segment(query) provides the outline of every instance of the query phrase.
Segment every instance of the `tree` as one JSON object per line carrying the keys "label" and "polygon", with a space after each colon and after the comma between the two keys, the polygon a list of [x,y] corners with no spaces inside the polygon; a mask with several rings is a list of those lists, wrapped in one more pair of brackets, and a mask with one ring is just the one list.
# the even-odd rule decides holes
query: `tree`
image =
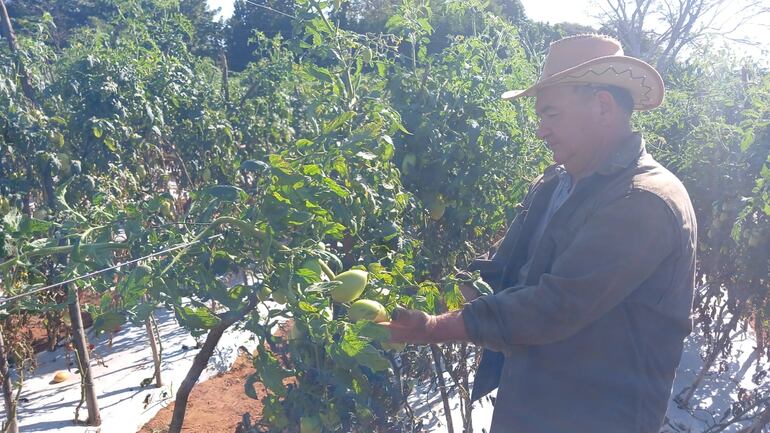
{"label": "tree", "polygon": [[187,18],[193,26],[194,30],[194,36],[191,49],[193,53],[212,58],[217,58],[224,48],[224,42],[222,36],[223,25],[219,22],[215,20],[215,16],[218,11],[210,9],[207,5],[205,1],[197,0],[180,0],[179,5],[179,12]]}
{"label": "tree", "polygon": [[683,50],[711,36],[720,35],[728,37],[745,24],[749,23],[770,12],[770,8],[761,0],[744,0],[733,2],[722,0],[606,0],[601,16],[605,31],[618,38],[628,54],[645,60],[656,65],[659,72],[663,75]]}
{"label": "tree", "polygon": [[258,0],[254,1],[236,0],[234,4],[234,12],[227,24],[226,38],[227,56],[228,63],[231,69],[237,71],[243,70],[249,62],[259,57],[253,53],[259,47],[252,39],[256,32],[263,32],[269,39],[279,34],[287,38],[292,34],[292,20],[295,14],[296,5],[294,0]]}

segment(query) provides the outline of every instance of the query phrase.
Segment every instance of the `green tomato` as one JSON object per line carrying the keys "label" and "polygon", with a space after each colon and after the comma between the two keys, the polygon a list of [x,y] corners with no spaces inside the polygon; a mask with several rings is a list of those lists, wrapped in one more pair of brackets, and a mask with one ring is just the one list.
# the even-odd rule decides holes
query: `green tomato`
{"label": "green tomato", "polygon": [[407,176],[411,175],[414,171],[416,167],[417,163],[417,158],[415,154],[411,153],[407,153],[402,160],[401,169],[402,174]]}
{"label": "green tomato", "polygon": [[322,428],[320,417],[316,416],[306,416],[300,418],[300,433],[320,433]]}
{"label": "green tomato", "polygon": [[72,170],[72,162],[70,156],[65,153],[57,153],[57,157],[60,163],[60,173],[62,176],[67,177],[71,174]]}
{"label": "green tomato", "polygon": [[429,198],[426,204],[432,220],[437,221],[441,219],[446,211],[447,205],[442,195],[438,194],[430,198]]}
{"label": "green tomato", "polygon": [[171,205],[171,203],[167,201],[164,201],[161,205],[159,210],[161,215],[169,219],[173,219],[173,213]]}
{"label": "green tomato", "polygon": [[331,290],[331,296],[334,301],[340,303],[346,303],[356,300],[363,292],[366,286],[368,277],[368,272],[361,270],[354,269],[339,274],[333,279],[342,283]]}
{"label": "green tomato", "polygon": [[263,302],[269,299],[271,295],[272,291],[269,287],[268,287],[264,285],[258,289],[257,294],[257,299],[261,302]]}
{"label": "green tomato", "polygon": [[388,315],[383,305],[376,301],[365,299],[361,299],[354,302],[350,307],[348,311],[348,316],[354,323],[363,320],[369,320],[375,322],[383,322],[388,320]]}

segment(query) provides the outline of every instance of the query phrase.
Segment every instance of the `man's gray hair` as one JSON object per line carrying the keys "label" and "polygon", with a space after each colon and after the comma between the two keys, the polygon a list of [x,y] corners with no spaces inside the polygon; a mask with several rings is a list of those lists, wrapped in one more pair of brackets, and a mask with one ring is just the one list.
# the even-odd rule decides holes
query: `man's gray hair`
{"label": "man's gray hair", "polygon": [[598,91],[603,90],[608,91],[613,97],[616,102],[629,116],[633,113],[634,107],[634,101],[632,95],[628,90],[621,87],[610,85],[603,85],[586,84],[584,85],[575,85],[574,90],[578,93],[585,96],[592,96]]}

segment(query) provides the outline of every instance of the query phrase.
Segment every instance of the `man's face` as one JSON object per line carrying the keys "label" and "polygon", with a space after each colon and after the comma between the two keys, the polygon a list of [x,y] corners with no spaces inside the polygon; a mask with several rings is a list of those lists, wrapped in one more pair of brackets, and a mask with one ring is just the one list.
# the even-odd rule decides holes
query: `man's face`
{"label": "man's face", "polygon": [[545,88],[539,91],[536,98],[536,111],[540,121],[537,135],[546,142],[547,146],[552,150],[555,162],[564,165],[568,172],[572,174],[580,173],[590,165],[601,147],[600,130],[599,107],[595,98],[591,96],[590,89],[588,94],[576,91],[575,86],[566,85]]}

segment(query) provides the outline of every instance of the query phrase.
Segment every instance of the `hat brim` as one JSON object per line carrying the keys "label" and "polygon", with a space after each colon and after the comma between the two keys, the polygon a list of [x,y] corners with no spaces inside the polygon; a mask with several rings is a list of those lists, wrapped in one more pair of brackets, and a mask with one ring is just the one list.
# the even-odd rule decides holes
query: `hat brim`
{"label": "hat brim", "polygon": [[660,106],[664,98],[664,83],[658,72],[652,66],[641,60],[626,56],[608,56],[596,58],[541,80],[529,88],[521,90],[511,90],[503,93],[501,97],[508,100],[529,96],[536,96],[537,92],[543,88],[568,84],[600,84],[611,85],[626,89],[631,93],[634,103],[634,110],[649,110]]}

